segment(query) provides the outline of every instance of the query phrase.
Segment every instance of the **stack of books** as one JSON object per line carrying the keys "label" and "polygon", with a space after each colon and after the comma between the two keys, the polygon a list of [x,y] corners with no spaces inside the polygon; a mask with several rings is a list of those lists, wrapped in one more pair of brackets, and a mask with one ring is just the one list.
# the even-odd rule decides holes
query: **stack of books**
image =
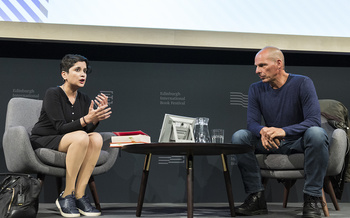
{"label": "stack of books", "polygon": [[134,144],[151,143],[151,140],[149,135],[140,130],[136,131],[120,132],[113,132],[115,135],[116,136],[112,136],[111,139],[110,147],[121,147],[125,145]]}

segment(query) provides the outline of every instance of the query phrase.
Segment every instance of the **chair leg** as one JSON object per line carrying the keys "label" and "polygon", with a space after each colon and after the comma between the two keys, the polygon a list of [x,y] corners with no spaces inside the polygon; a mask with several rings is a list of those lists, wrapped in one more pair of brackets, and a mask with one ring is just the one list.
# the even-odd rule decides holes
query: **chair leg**
{"label": "chair leg", "polygon": [[95,177],[91,176],[88,183],[89,185],[90,190],[95,203],[95,207],[100,211],[101,211],[101,208],[99,198],[97,192],[96,185],[94,179],[94,178]]}
{"label": "chair leg", "polygon": [[324,190],[322,187],[322,195],[321,199],[322,209],[324,213],[325,216],[328,217],[329,217],[329,213],[327,204],[325,196]]}
{"label": "chair leg", "polygon": [[261,181],[262,179],[262,184],[263,184],[265,191],[267,186],[268,180],[268,178],[262,177]]}
{"label": "chair leg", "polygon": [[288,200],[290,189],[295,183],[297,181],[293,179],[294,180],[285,180],[282,182],[284,186],[284,191],[283,204],[283,208],[286,208],[287,206]]}
{"label": "chair leg", "polygon": [[57,190],[58,196],[63,192],[63,181],[62,177],[56,177],[56,184],[57,188],[56,186]]}
{"label": "chair leg", "polygon": [[39,180],[42,188],[45,178],[45,174],[37,174],[37,177]]}
{"label": "chair leg", "polygon": [[336,198],[332,184],[328,176],[326,176],[324,180],[324,186],[325,190],[329,195],[336,210],[340,210],[340,208],[338,204],[337,198]]}
{"label": "chair leg", "polygon": [[288,199],[289,195],[290,187],[286,187],[285,185],[284,189],[283,204],[283,208],[286,208],[287,207]]}
{"label": "chair leg", "polygon": [[[39,180],[41,188],[41,190],[44,184],[45,176],[45,174],[37,174],[37,179]],[[35,208],[36,212],[38,212],[39,206],[39,197],[35,202]]]}
{"label": "chair leg", "polygon": [[[63,189],[63,181],[62,177],[56,177],[57,192],[59,196],[62,193]],[[40,182],[42,187],[43,187],[44,182],[46,175],[44,174],[37,174],[37,178],[38,178]]]}

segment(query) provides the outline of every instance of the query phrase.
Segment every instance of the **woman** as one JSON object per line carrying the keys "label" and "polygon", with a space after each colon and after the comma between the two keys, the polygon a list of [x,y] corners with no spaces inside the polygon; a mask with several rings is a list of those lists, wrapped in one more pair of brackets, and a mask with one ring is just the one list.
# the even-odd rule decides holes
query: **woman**
{"label": "woman", "polygon": [[108,97],[103,94],[98,95],[94,101],[90,100],[88,96],[78,91],[78,89],[84,87],[90,67],[87,58],[80,55],[75,55],[69,54],[64,56],[60,64],[61,70],[61,75],[64,81],[63,85],[57,87],[53,87],[48,89],[43,100],[43,104],[39,120],[32,130],[31,141],[33,148],[45,147],[67,153],[66,158],[66,184],[65,189],[55,202],[62,216],[67,217],[79,217],[80,213],[87,216],[99,216],[101,213],[90,204],[89,200],[85,194],[85,189],[99,157],[103,142],[101,135],[99,133],[93,132],[100,121],[109,118],[111,113],[111,109],[108,105]]}

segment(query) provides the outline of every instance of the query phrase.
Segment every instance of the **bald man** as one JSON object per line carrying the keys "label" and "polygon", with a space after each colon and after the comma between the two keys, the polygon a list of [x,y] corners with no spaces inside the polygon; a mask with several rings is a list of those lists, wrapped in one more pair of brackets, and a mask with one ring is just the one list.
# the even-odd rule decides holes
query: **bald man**
{"label": "bald man", "polygon": [[328,150],[329,143],[327,134],[321,127],[321,116],[319,103],[315,88],[311,79],[305,76],[287,73],[284,68],[284,56],[280,49],[273,47],[265,47],[256,54],[255,59],[256,73],[259,77],[260,81],[252,84],[249,89],[248,98],[247,121],[247,129],[236,131],[232,137],[232,143],[245,144],[255,147],[255,152],[237,155],[238,164],[242,177],[246,193],[249,194],[245,201],[242,205],[235,208],[236,213],[240,215],[250,215],[267,214],[268,212],[264,195],[264,188],[261,182],[260,169],[255,154],[259,153],[266,154],[281,154],[304,153],[305,157],[304,168],[305,175],[303,217],[321,217],[320,206],[320,198],[322,194],[323,181],[325,176],[329,157]]}

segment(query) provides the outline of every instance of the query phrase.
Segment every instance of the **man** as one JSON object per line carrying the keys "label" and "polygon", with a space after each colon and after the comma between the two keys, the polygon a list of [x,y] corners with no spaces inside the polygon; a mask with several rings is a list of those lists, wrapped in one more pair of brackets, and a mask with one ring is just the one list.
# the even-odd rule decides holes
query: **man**
{"label": "man", "polygon": [[[320,217],[320,198],[322,194],[323,180],[326,172],[328,161],[328,137],[325,131],[320,127],[321,123],[321,117],[320,108],[317,95],[312,80],[305,76],[290,74],[285,71],[284,66],[284,57],[282,52],[278,48],[272,47],[265,47],[256,54],[255,58],[256,74],[260,77],[261,81],[252,84],[249,89],[248,98],[247,123],[247,130],[238,130],[232,137],[232,143],[245,144],[255,147],[255,153],[261,153],[265,154],[274,153],[283,154],[304,153],[305,157],[304,168],[305,175],[303,217]],[[243,204],[235,208],[236,213],[240,215],[248,215],[267,214],[268,212],[264,195],[264,188],[261,182],[260,169],[256,158],[254,152],[237,155],[238,166],[240,170],[245,188],[245,190],[249,195]],[[262,117],[264,120],[264,125],[262,124]]]}

